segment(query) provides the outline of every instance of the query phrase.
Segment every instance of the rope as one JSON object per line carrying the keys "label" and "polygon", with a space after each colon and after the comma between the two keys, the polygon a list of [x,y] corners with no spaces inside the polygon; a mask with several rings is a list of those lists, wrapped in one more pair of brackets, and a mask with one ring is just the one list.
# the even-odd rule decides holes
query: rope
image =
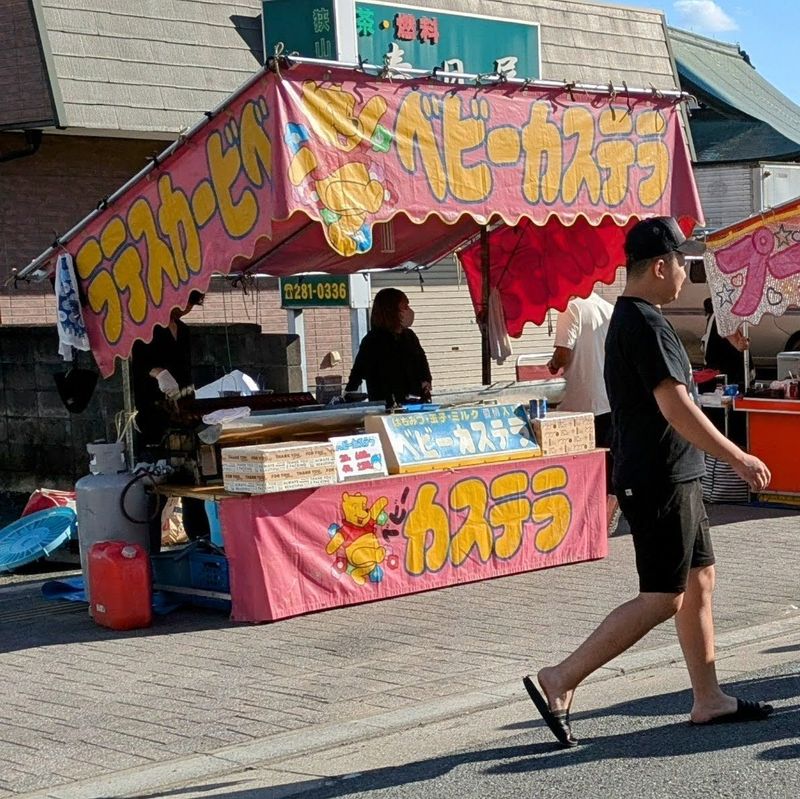
{"label": "rope", "polygon": [[130,429],[134,429],[139,430],[135,421],[137,415],[137,411],[128,412],[121,410],[115,414],[114,421],[115,427],[117,434],[117,443],[123,441]]}

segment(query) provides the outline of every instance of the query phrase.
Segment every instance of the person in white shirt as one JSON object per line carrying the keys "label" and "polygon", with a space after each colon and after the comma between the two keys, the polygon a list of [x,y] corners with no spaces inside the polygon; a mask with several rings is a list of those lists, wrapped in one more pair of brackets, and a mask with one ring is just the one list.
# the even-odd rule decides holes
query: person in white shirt
{"label": "person in white shirt", "polygon": [[[592,412],[595,418],[595,435],[597,447],[611,448],[611,413],[604,380],[605,340],[613,308],[611,304],[593,292],[585,299],[577,297],[571,299],[565,311],[559,314],[556,332],[554,353],[548,364],[549,371],[556,375],[562,368],[567,385],[564,397],[558,406],[559,410],[577,412]],[[612,464],[609,451],[607,455],[607,518],[609,534],[613,533],[619,518],[618,503],[611,485]]]}

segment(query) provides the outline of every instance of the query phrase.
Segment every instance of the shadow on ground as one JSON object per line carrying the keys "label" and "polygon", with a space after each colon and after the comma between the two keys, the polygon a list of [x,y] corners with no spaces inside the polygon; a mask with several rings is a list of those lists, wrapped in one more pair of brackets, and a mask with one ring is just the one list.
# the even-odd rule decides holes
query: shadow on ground
{"label": "shadow on ground", "polygon": [[[677,706],[683,707],[689,702],[688,692],[672,692],[578,715],[574,719],[579,730],[581,720],[613,716],[652,717],[657,724],[649,729],[637,729],[634,740],[630,731],[583,739],[577,748],[565,751],[557,747],[540,721],[503,729],[542,728],[534,731],[536,741],[462,752],[440,757],[328,779],[325,783],[294,782],[268,788],[246,786],[246,781],[221,781],[201,788],[184,788],[153,794],[142,794],[131,799],[154,799],[202,792],[215,799],[264,799],[268,797],[289,796],[328,799],[347,797],[420,783],[420,793],[431,787],[421,785],[446,775],[464,764],[484,764],[483,775],[541,774],[556,769],[596,762],[655,760],[687,755],[719,752],[757,745],[767,746],[757,757],[766,761],[784,761],[800,757],[800,741],[796,735],[800,718],[800,705],[782,706],[769,720],[744,724],[711,726],[706,729],[691,727],[685,722],[657,723],[659,717],[674,717]],[[780,701],[796,697],[800,691],[800,676],[791,675],[742,681],[728,686],[730,691],[744,698]]]}

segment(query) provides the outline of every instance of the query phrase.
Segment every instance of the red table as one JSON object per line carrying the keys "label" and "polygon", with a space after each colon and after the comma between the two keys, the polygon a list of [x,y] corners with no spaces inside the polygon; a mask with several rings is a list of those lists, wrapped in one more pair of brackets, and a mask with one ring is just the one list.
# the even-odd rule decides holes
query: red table
{"label": "red table", "polygon": [[747,450],[762,460],[770,469],[772,477],[768,490],[759,494],[759,498],[766,501],[800,504],[800,470],[797,465],[800,448],[800,400],[766,399],[751,397],[737,397],[734,402],[734,410],[747,412]]}

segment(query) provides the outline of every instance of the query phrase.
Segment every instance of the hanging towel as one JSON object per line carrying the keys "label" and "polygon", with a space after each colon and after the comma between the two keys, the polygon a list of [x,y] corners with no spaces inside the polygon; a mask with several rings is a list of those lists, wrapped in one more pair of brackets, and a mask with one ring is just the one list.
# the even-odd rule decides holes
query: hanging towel
{"label": "hanging towel", "polygon": [[500,293],[497,288],[492,288],[489,296],[488,313],[488,328],[491,358],[501,365],[513,352],[507,330]]}
{"label": "hanging towel", "polygon": [[72,361],[72,348],[85,351],[90,349],[88,337],[81,310],[77,289],[77,285],[72,256],[64,251],[57,259],[55,278],[55,291],[57,303],[57,327],[59,338],[59,354],[67,361]]}

